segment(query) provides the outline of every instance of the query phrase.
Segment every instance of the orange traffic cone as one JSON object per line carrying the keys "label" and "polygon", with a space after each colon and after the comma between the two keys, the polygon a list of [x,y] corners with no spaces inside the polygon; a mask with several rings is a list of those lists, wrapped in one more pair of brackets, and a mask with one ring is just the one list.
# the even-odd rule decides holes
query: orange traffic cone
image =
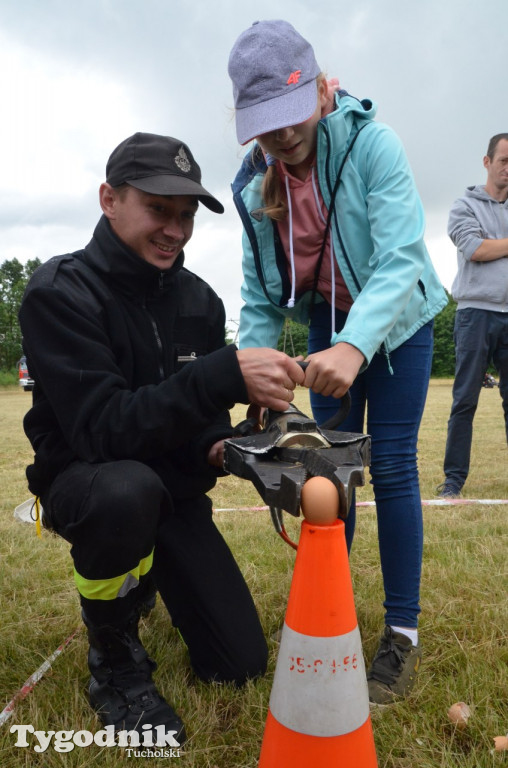
{"label": "orange traffic cone", "polygon": [[302,525],[285,620],[283,628],[258,768],[327,768],[334,766],[345,768],[378,768],[369,709],[368,691],[360,635],[357,622],[345,537],[345,525],[341,519],[327,525],[311,524],[305,520]]}

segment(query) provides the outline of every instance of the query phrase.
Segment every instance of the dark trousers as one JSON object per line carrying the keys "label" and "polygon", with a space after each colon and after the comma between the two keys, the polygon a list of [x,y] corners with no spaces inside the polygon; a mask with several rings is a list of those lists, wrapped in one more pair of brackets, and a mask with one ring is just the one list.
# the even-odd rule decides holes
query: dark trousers
{"label": "dark trousers", "polygon": [[455,376],[453,388],[453,401],[449,420],[444,465],[444,472],[447,478],[454,480],[461,487],[465,482],[469,472],[474,419],[485,373],[490,364],[494,364],[499,374],[499,386],[508,441],[508,313],[497,312],[471,308],[456,311],[454,338],[456,357]]}
{"label": "dark trousers", "polygon": [[[250,592],[229,548],[212,520],[212,504],[207,496],[175,501],[157,473],[142,463],[127,460],[93,465],[76,461],[59,475],[42,501],[47,522],[56,532],[70,542],[82,605],[89,620],[95,625],[120,625],[131,613],[140,599],[148,578],[153,579],[176,627],[187,645],[193,670],[202,679],[241,683],[266,671],[267,646]],[[136,578],[130,576],[140,562],[151,564],[153,554],[153,567]],[[100,599],[100,585],[118,587],[118,594]],[[81,578],[92,590],[97,584],[99,600],[79,587]]]}

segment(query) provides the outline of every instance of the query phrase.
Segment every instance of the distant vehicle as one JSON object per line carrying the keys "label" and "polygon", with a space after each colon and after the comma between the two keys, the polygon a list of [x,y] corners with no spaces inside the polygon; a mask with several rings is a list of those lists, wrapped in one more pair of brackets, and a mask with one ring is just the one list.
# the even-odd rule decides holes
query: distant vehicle
{"label": "distant vehicle", "polygon": [[32,391],[34,386],[34,381],[31,377],[28,370],[25,356],[22,356],[18,362],[19,380],[19,385],[26,391]]}
{"label": "distant vehicle", "polygon": [[499,386],[499,384],[496,380],[491,374],[487,373],[485,373],[484,378],[482,385],[483,387],[488,388],[495,388],[493,387]]}

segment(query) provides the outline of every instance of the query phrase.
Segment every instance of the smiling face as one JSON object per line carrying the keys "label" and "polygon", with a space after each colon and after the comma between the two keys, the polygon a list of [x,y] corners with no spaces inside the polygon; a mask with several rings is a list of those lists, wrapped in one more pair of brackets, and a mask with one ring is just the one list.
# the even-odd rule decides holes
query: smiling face
{"label": "smiling face", "polygon": [[105,182],[100,189],[100,201],[103,212],[110,222],[112,228],[120,239],[146,261],[161,270],[170,269],[192,235],[195,215],[198,208],[198,199],[192,196],[166,196],[149,194],[130,186],[115,189]]}
{"label": "smiling face", "polygon": [[326,103],[326,81],[320,81],[317,90],[317,100],[316,109],[309,119],[302,123],[263,134],[256,139],[264,152],[281,161],[290,167],[291,172],[298,178],[305,179],[313,159],[316,147],[317,137],[317,125],[322,116],[322,111]]}

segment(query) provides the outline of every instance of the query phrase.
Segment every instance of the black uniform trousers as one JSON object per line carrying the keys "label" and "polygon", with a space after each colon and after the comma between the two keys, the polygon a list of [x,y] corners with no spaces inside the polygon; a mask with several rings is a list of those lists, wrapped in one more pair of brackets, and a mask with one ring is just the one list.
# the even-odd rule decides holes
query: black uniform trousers
{"label": "black uniform trousers", "polygon": [[158,474],[144,463],[130,460],[94,464],[73,461],[55,480],[42,499],[45,524],[71,543],[71,549],[82,605],[88,621],[97,626],[123,624],[142,597],[148,581],[153,580],[169,612],[173,625],[177,627],[188,648],[193,669],[201,679],[243,684],[246,679],[264,674],[267,662],[267,646],[251,594],[231,552],[213,521],[211,500],[204,494],[191,499],[174,500]]}

